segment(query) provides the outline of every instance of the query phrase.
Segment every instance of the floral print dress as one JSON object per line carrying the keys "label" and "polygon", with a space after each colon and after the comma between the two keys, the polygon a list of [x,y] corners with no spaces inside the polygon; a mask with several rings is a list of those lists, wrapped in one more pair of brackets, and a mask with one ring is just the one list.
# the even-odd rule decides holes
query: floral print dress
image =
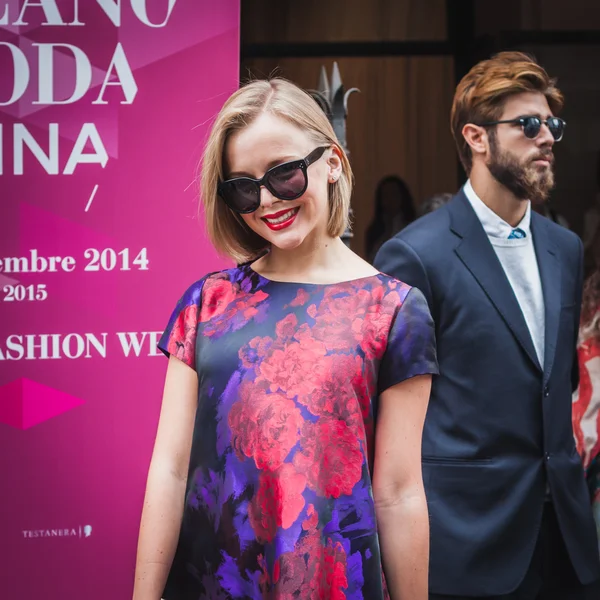
{"label": "floral print dress", "polygon": [[600,309],[591,321],[580,328],[577,350],[578,354],[580,378],[580,384],[573,396],[573,428],[578,451],[581,456],[586,475],[600,546],[600,341],[597,336],[597,328],[600,315]]}
{"label": "floral print dress", "polygon": [[190,287],[178,303],[158,346],[165,354],[175,356],[195,370],[198,376],[198,402],[180,538],[164,595],[165,600],[294,599],[376,600],[386,598],[371,483],[378,395],[391,386],[416,375],[437,373],[433,323],[422,292],[382,274],[336,284],[302,284],[267,280],[247,265],[208,275]]}

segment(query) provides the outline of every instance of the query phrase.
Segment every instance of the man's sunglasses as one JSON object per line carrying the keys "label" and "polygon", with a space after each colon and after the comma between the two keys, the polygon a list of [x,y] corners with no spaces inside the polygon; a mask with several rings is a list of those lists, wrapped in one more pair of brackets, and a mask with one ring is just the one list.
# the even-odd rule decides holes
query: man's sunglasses
{"label": "man's sunglasses", "polygon": [[555,142],[560,141],[563,137],[566,124],[565,120],[555,117],[551,117],[546,120],[543,120],[536,116],[528,116],[509,120],[502,120],[489,122],[480,124],[480,126],[491,126],[506,123],[518,124],[522,127],[524,135],[528,138],[535,139],[539,134],[543,123],[547,126]]}
{"label": "man's sunglasses", "polygon": [[240,177],[231,179],[218,183],[217,193],[233,211],[243,214],[252,213],[260,207],[260,189],[263,185],[274,197],[283,200],[294,200],[303,195],[308,185],[308,179],[307,170],[310,165],[320,159],[329,146],[323,146],[315,149],[304,159],[283,163],[268,170],[261,179],[255,179],[248,177]]}

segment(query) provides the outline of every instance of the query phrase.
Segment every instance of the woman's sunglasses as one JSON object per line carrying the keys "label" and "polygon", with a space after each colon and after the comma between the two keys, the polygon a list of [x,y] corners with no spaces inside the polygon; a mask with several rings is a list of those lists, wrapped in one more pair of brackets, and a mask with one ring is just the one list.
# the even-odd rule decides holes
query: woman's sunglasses
{"label": "woman's sunglasses", "polygon": [[317,147],[304,159],[283,163],[268,170],[260,180],[247,177],[240,177],[231,179],[218,183],[217,193],[233,211],[243,214],[252,213],[260,207],[260,189],[263,185],[274,197],[283,200],[294,200],[303,195],[308,185],[308,179],[307,170],[310,165],[320,159],[329,146]]}
{"label": "woman's sunglasses", "polygon": [[509,120],[502,120],[489,122],[481,124],[480,126],[491,126],[499,124],[508,123],[517,124],[521,126],[524,134],[527,138],[532,139],[536,138],[540,132],[543,123],[547,126],[555,142],[560,141],[563,137],[566,124],[565,120],[555,117],[551,117],[546,120],[543,120],[536,116],[528,116]]}

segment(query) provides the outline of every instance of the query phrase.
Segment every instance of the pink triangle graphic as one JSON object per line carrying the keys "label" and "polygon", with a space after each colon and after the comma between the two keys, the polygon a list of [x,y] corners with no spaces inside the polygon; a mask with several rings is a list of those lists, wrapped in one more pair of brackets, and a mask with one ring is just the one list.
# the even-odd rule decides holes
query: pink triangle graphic
{"label": "pink triangle graphic", "polygon": [[0,289],[7,285],[14,285],[18,283],[18,280],[11,278],[7,277],[6,275],[0,274]]}
{"label": "pink triangle graphic", "polygon": [[[3,17],[7,19],[8,23],[11,23],[17,20],[20,12],[20,0],[6,0],[3,5],[3,10],[0,10],[0,17]],[[14,33],[19,33],[20,27],[12,25],[8,25],[0,25],[0,29],[1,28]]]}
{"label": "pink triangle graphic", "polygon": [[24,430],[34,426],[66,412],[84,403],[81,399],[75,397],[55,389],[25,378],[20,378],[0,388],[0,422],[4,423],[13,427]]}

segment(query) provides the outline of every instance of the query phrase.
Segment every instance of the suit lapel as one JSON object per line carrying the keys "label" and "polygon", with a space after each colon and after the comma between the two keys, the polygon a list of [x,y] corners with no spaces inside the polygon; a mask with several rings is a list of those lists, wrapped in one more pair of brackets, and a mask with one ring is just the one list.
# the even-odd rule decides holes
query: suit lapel
{"label": "suit lapel", "polygon": [[544,380],[547,381],[551,372],[555,355],[561,306],[561,278],[560,261],[553,242],[552,234],[548,230],[545,220],[540,216],[532,212],[531,228],[541,281],[545,308]]}
{"label": "suit lapel", "polygon": [[462,190],[448,207],[451,217],[451,229],[462,239],[455,250],[457,255],[471,273],[483,290],[535,367],[542,371],[526,322],[515,295],[502,266],[481,224]]}

